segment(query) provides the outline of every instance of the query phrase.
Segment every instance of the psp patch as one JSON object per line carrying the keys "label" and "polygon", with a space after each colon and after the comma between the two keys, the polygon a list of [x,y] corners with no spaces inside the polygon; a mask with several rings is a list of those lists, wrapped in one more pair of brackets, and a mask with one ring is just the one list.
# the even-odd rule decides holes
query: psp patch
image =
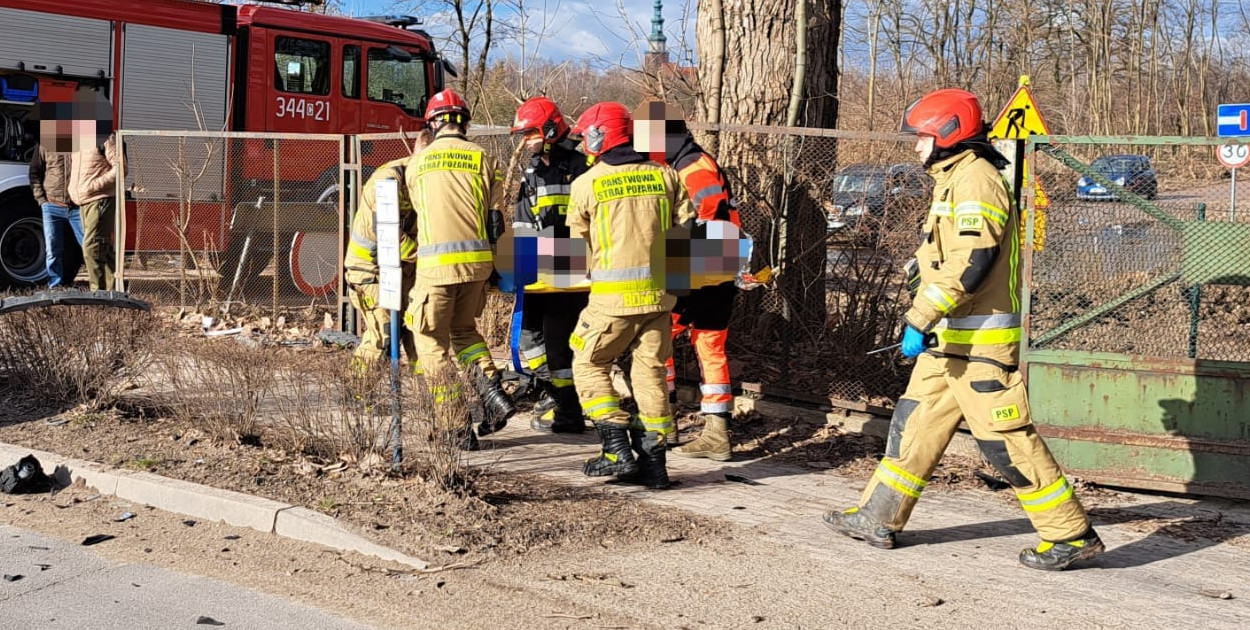
{"label": "psp patch", "polygon": [[992,409],[991,412],[992,417],[995,422],[1006,422],[1020,419],[1021,413],[1017,404],[1012,404],[1007,406]]}
{"label": "psp patch", "polygon": [[984,227],[984,217],[978,214],[976,215],[961,215],[956,218],[957,225],[957,229],[962,233],[966,231],[975,232],[979,233]]}

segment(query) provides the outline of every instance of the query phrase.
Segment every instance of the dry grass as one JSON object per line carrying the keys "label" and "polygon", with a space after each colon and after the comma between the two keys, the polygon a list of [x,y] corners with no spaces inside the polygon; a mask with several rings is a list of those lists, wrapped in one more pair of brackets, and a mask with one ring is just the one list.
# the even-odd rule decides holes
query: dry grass
{"label": "dry grass", "polygon": [[0,372],[4,373],[7,387],[39,392],[44,401],[55,404],[85,405],[89,410],[112,406],[134,377],[146,370],[151,358],[150,349],[157,322],[149,312],[92,306],[54,306],[0,315]]}

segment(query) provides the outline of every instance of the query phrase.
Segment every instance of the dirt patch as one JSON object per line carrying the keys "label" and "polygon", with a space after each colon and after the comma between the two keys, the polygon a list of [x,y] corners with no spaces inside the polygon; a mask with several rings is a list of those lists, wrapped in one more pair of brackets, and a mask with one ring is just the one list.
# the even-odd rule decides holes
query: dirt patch
{"label": "dirt patch", "polygon": [[[601,544],[604,537],[652,543],[717,535],[731,526],[670,508],[662,508],[595,489],[565,487],[546,478],[476,469],[471,493],[451,493],[435,489],[416,475],[394,476],[383,474],[375,463],[348,462],[316,463],[280,449],[266,447],[266,434],[246,445],[212,440],[198,430],[163,417],[127,416],[116,410],[94,412],[49,410],[46,419],[29,409],[18,418],[0,415],[0,440],[134,470],[139,470],[304,506],[339,518],[379,543],[434,562],[454,555],[467,562],[512,557],[551,547],[574,548]],[[134,408],[151,409],[135,403]]]}

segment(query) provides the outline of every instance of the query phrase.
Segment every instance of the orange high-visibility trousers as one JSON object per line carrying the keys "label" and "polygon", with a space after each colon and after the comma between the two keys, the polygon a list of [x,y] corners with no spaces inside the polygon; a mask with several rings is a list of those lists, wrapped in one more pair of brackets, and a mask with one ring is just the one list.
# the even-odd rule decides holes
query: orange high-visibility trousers
{"label": "orange high-visibility trousers", "polygon": [[[732,388],[726,352],[728,330],[704,330],[696,328],[690,328],[680,323],[678,314],[673,314],[671,331],[674,340],[689,328],[691,341],[695,349],[701,371],[701,412],[709,414],[728,414],[732,412],[733,406]],[[666,363],[666,380],[670,392],[675,392],[675,362],[670,358]]]}

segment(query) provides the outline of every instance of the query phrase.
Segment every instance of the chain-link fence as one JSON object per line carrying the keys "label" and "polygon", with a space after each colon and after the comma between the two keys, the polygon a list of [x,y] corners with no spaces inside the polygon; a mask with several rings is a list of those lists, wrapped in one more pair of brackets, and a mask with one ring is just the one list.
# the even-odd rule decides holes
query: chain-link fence
{"label": "chain-link fence", "polygon": [[[726,169],[747,231],[756,239],[754,270],[769,266],[776,274],[769,284],[740,294],[733,321],[730,353],[736,380],[761,385],[771,391],[886,405],[902,391],[907,371],[894,352],[866,353],[897,341],[900,317],[907,304],[901,268],[914,251],[919,226],[930,201],[932,183],[917,164],[907,139],[898,135],[765,127],[699,127],[695,135]],[[344,300],[340,284],[344,225],[349,225],[361,185],[382,163],[409,156],[418,139],[414,135],[310,136],[152,132],[123,132],[127,156],[125,181],[134,198],[125,225],[129,243],[123,273],[129,289],[187,309],[287,317],[338,315]],[[517,139],[504,129],[474,128],[470,135],[504,167],[509,209],[523,168]],[[480,328],[501,354],[507,335],[512,296],[493,294]],[[677,343],[681,379],[698,382],[698,364],[688,343]]]}
{"label": "chain-link fence", "polygon": [[193,132],[126,132],[118,134],[125,153],[122,188],[129,202],[122,220],[127,254],[119,268],[129,291],[184,310],[240,317],[285,317],[286,321],[322,322],[326,314],[339,315],[343,215],[340,201],[345,139],[339,136]]}
{"label": "chain-link fence", "polygon": [[1201,138],[1110,138],[1056,137],[1036,146],[1029,157],[1048,203],[1043,247],[1031,255],[1029,348],[1115,353],[1169,360],[1202,359],[1250,362],[1250,207],[1250,185],[1238,184],[1237,202],[1233,203],[1228,169],[1217,162],[1215,141]]}
{"label": "chain-link fence", "polygon": [[[897,341],[901,316],[908,303],[902,267],[914,252],[921,222],[931,200],[932,181],[918,165],[909,140],[899,135],[772,127],[700,126],[696,135],[727,171],[746,230],[756,238],[755,270],[770,265],[777,277],[765,288],[741,293],[731,328],[731,359],[735,359],[735,378],[781,394],[889,405],[905,386],[907,370],[899,365],[897,352],[867,353]],[[683,361],[687,378],[698,380],[697,362]]]}

